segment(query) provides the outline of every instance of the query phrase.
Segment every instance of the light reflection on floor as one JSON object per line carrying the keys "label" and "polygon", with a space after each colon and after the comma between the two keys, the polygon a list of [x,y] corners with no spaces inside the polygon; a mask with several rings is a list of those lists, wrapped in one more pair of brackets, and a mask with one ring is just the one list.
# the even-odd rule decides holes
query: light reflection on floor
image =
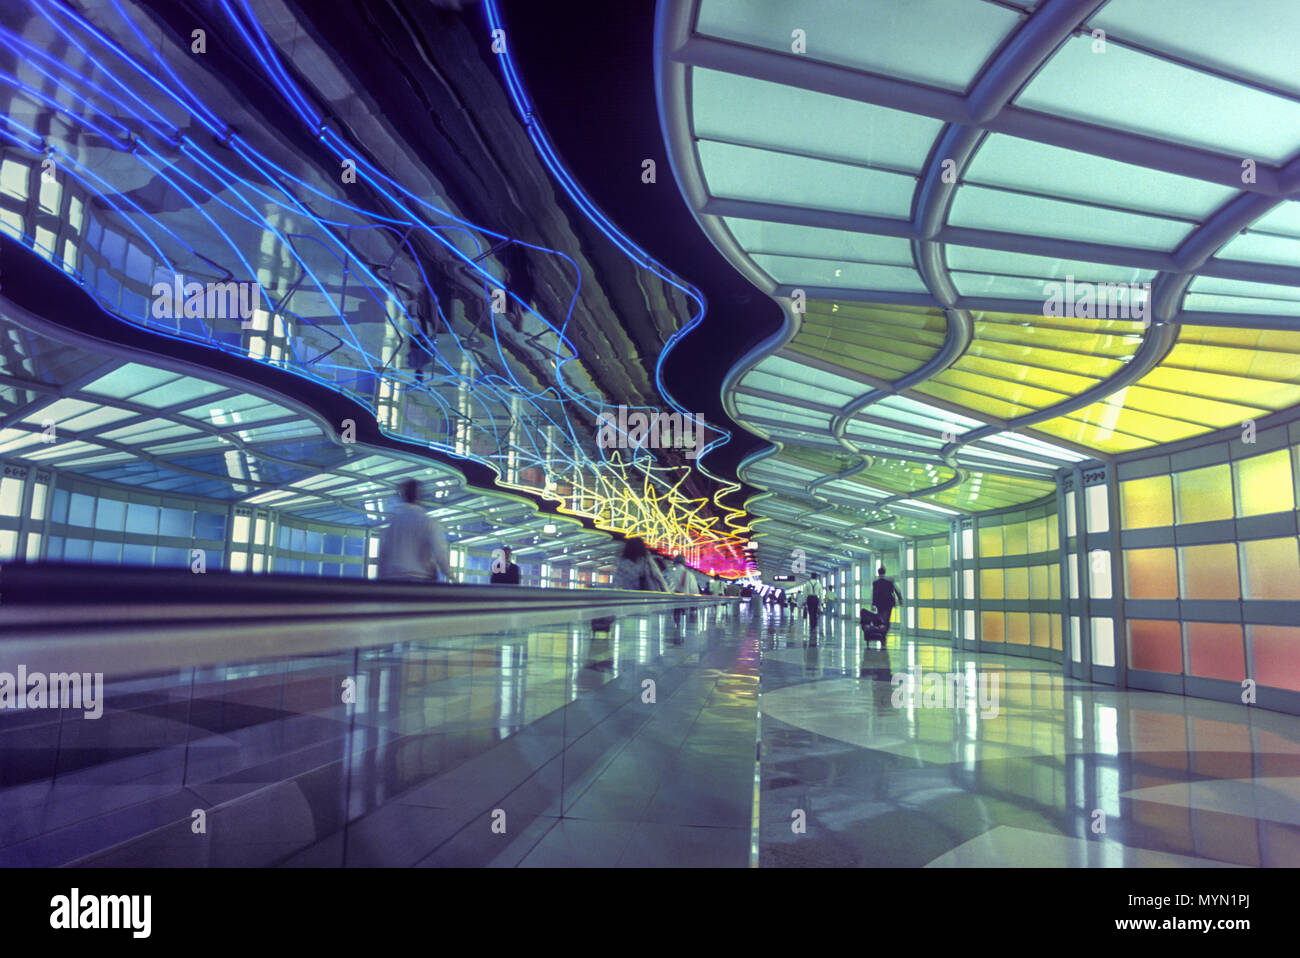
{"label": "light reflection on floor", "polygon": [[[851,622],[832,622],[812,646],[803,621],[777,615],[764,631],[762,674],[763,740],[760,865],[1027,866],[1296,866],[1300,860],[1300,718],[1243,706],[1143,691],[1124,692],[1065,678],[1057,665],[1037,660],[970,652],[927,641],[892,637],[887,649],[863,646]],[[912,671],[961,677],[962,702],[934,680],[909,700],[905,683],[891,680]],[[991,690],[996,676],[996,709],[981,706],[974,692]],[[805,814],[806,833],[795,833],[791,819],[798,808]]]}
{"label": "light reflection on floor", "polygon": [[[1300,717],[1154,692],[1122,692],[1066,678],[1055,664],[894,637],[886,649],[863,646],[853,622],[825,621],[815,646],[801,617],[746,606],[674,622],[672,615],[624,619],[608,634],[580,626],[412,643],[355,653],[195,669],[112,684],[106,715],[98,723],[54,710],[0,713],[0,865],[137,864],[194,866],[539,865],[600,866],[798,866],[1271,866],[1300,864]],[[957,676],[952,686],[922,685],[911,700],[890,680],[912,671]],[[339,691],[349,680],[356,702],[344,705]],[[204,812],[206,831],[192,828],[196,810]]]}

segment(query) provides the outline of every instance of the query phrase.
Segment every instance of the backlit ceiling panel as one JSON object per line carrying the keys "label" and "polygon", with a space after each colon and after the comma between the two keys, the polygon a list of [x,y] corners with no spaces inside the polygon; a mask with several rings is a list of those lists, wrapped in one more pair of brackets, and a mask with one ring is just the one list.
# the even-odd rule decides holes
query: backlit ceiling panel
{"label": "backlit ceiling panel", "polygon": [[776,445],[742,465],[741,477],[771,493],[750,501],[770,562],[780,562],[814,530],[839,544],[945,529],[953,516],[1032,501],[1052,492],[1059,469],[1229,428],[1300,402],[1300,69],[1282,39],[1300,29],[1300,6],[1273,3],[1267,16],[1248,16],[1216,0],[1045,0],[1036,4],[965,0],[864,3],[839,0],[660,0],[655,30],[660,113],[678,181],[704,230],[745,276],[785,307],[786,328],[730,372],[724,395],[735,418]]}

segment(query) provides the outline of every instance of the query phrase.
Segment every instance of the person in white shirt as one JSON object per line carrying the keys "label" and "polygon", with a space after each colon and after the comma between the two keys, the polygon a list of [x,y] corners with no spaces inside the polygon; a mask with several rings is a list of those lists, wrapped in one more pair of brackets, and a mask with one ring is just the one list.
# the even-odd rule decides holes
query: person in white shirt
{"label": "person in white shirt", "polygon": [[401,492],[403,501],[380,536],[379,555],[379,577],[387,579],[435,579],[439,572],[445,581],[452,582],[448,544],[441,525],[419,505],[422,494],[420,482],[413,479],[402,483]]}
{"label": "person in white shirt", "polygon": [[686,563],[684,557],[680,554],[675,557],[672,565],[666,571],[664,578],[670,592],[677,594],[685,594],[692,595],[699,594],[699,586],[696,574]]}

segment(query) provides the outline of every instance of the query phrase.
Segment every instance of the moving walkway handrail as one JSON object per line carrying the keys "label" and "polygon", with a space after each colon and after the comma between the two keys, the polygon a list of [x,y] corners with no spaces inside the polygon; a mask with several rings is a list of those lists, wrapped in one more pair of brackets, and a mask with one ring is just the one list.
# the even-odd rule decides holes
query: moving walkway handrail
{"label": "moving walkway handrail", "polygon": [[135,569],[89,565],[12,563],[0,565],[0,672],[12,672],[20,662],[30,671],[102,672],[106,675],[135,675],[174,668],[240,662],[285,656],[326,654],[405,641],[435,640],[720,604],[726,597],[599,589],[554,589],[499,585],[466,585],[356,580],[161,569]]}

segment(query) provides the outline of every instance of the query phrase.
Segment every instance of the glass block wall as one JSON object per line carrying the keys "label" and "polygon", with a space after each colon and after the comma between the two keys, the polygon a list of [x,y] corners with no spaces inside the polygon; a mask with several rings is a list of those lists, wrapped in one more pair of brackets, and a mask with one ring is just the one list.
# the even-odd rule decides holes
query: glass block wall
{"label": "glass block wall", "polygon": [[1060,660],[1062,644],[1061,569],[1059,524],[1056,498],[1052,497],[1034,504],[960,520],[956,527],[956,559],[952,574],[957,636],[965,647]]}
{"label": "glass block wall", "polygon": [[1300,540],[1297,536],[1297,487],[1300,429],[1294,424],[1252,434],[1243,429],[1238,438],[1174,453],[1120,462],[1118,472],[1128,686],[1241,701],[1244,681],[1255,683],[1258,703],[1300,712]]}
{"label": "glass block wall", "polygon": [[[903,611],[907,631],[918,636],[951,638],[952,632],[952,597],[953,591],[952,552],[949,534],[910,540],[905,549],[905,573],[904,577],[893,576],[904,596]],[[870,581],[866,590],[867,599],[863,604],[870,603]],[[897,606],[894,611],[894,622],[898,621],[900,611]]]}
{"label": "glass block wall", "polygon": [[[0,560],[87,562],[116,565],[197,568],[200,558],[204,570],[362,578],[377,578],[379,527],[327,523],[214,499],[157,493],[14,463],[4,463],[0,477]],[[603,564],[529,561],[525,554],[518,557],[522,585],[563,588],[609,586],[618,547],[611,542],[609,563]],[[457,582],[471,584],[489,582],[492,546],[460,548],[450,542],[451,567]]]}

